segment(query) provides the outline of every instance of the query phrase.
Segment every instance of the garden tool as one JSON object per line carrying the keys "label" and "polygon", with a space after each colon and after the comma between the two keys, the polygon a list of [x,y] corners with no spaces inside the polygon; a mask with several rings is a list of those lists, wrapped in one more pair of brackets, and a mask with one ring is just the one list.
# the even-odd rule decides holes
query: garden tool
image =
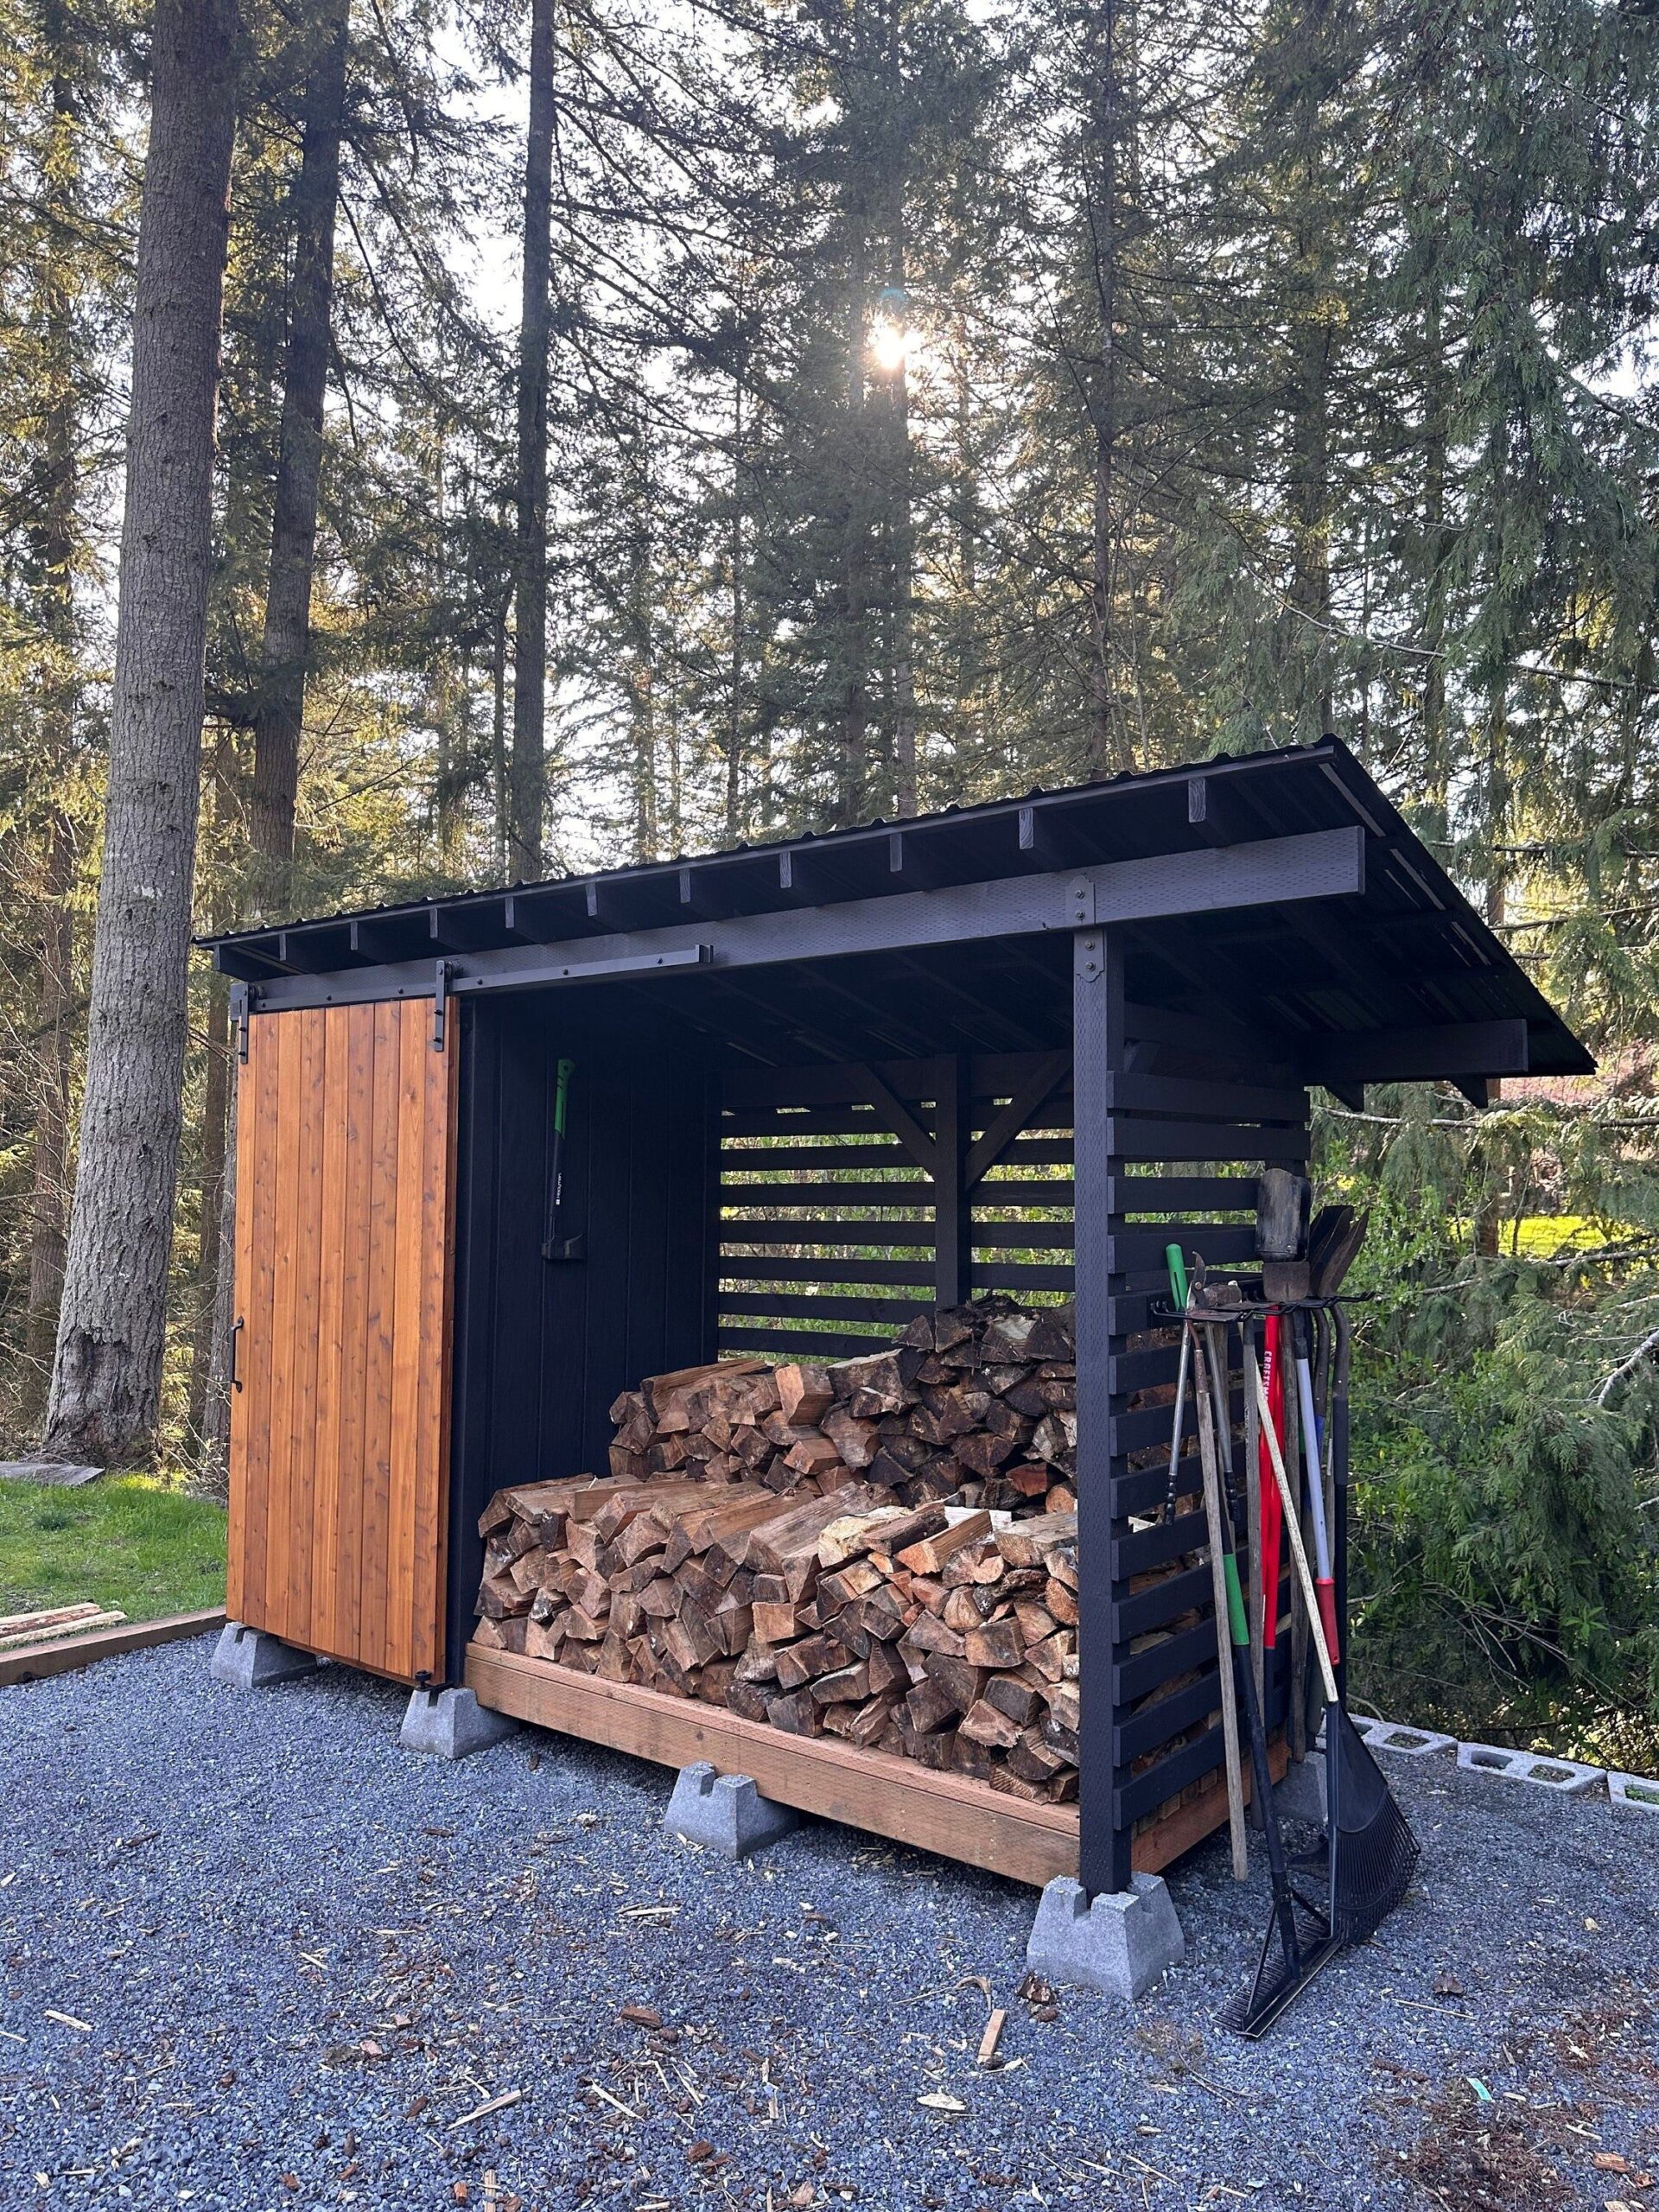
{"label": "garden tool", "polygon": [[[1266,1722],[1253,1661],[1249,1625],[1240,1580],[1230,1501],[1223,1501],[1224,1560],[1228,1596],[1227,1621],[1235,1681],[1244,1710],[1252,1765],[1252,1804],[1259,1812],[1268,1862],[1273,1905],[1252,1985],[1246,1997],[1223,2012],[1224,2023],[1253,2039],[1266,2032],[1286,2006],[1308,1985],[1338,1948],[1323,1904],[1293,1878],[1274,1795]],[[1247,1335],[1243,1353],[1247,1378],[1259,1378],[1253,1344]]]}
{"label": "garden tool", "polygon": [[1164,1248],[1173,1302],[1180,1318],[1181,1337],[1168,1471],[1165,1520],[1173,1519],[1184,1435],[1183,1422],[1190,1364],[1192,1329],[1185,1318],[1189,1300],[1189,1287],[1181,1245],[1172,1242]]}
{"label": "garden tool", "polygon": [[[1235,1561],[1230,1557],[1223,1520],[1224,1509],[1216,1437],[1214,1405],[1210,1391],[1203,1338],[1195,1332],[1192,1365],[1205,1515],[1218,1645],[1230,1629],[1235,1608],[1243,1618],[1243,1602]],[[1238,1881],[1248,1878],[1248,1842],[1238,1727],[1236,1667],[1225,1665],[1219,1668],[1224,1769],[1233,1872]],[[1245,1627],[1245,1671],[1249,1673],[1249,1626]]]}
{"label": "garden tool", "polygon": [[1227,2014],[1228,2024],[1249,2037],[1262,2034],[1338,1948],[1365,1940],[1404,1896],[1420,1855],[1420,1847],[1342,1703],[1278,1439],[1267,1420],[1264,1385],[1250,1351],[1247,1351],[1248,1384],[1258,1401],[1325,1699],[1326,1824],[1323,1854],[1326,1897],[1317,1905],[1285,1878],[1291,1902],[1289,1913],[1281,1910],[1281,1885],[1274,1883],[1274,1915],[1249,1995]]}
{"label": "garden tool", "polygon": [[1337,1628],[1331,1543],[1325,1510],[1325,1489],[1320,1452],[1321,1425],[1317,1415],[1304,1316],[1299,1313],[1291,1318],[1291,1332],[1301,1415],[1300,1440],[1306,1474],[1308,1501],[1313,1520],[1317,1568],[1314,1588],[1325,1645],[1333,1662],[1339,1656],[1341,1647]]}
{"label": "garden tool", "polygon": [[559,1233],[563,1198],[563,1168],[569,1089],[575,1063],[562,1057],[556,1065],[552,1135],[549,1160],[546,1224],[541,1254],[544,1261],[575,1261],[585,1257],[585,1235],[561,1238]]}

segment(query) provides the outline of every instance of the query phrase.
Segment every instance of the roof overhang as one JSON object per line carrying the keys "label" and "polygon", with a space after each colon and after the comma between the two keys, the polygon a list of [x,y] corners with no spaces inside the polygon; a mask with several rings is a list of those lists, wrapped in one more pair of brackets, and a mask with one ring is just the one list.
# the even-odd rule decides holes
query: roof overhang
{"label": "roof overhang", "polygon": [[957,969],[988,1003],[1004,988],[992,956],[1005,941],[1033,973],[1033,950],[1091,925],[1124,928],[1144,970],[1136,991],[1198,1022],[1245,1018],[1283,1064],[1347,1096],[1369,1082],[1448,1077],[1476,1096],[1502,1076],[1590,1072],[1591,1057],[1345,747],[1329,738],[1315,747],[1231,759],[865,829],[512,889],[431,899],[202,940],[262,1009],[593,984],[668,983],[688,971],[710,977],[847,962],[868,969],[873,954]]}

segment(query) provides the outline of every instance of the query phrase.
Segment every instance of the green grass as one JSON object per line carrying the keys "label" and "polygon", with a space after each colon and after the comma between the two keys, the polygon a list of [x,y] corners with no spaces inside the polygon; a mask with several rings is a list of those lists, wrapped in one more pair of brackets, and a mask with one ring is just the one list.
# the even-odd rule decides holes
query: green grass
{"label": "green grass", "polygon": [[209,1608],[224,1602],[226,1516],[222,1507],[149,1476],[111,1474],[78,1489],[0,1481],[0,1615],[88,1599],[137,1620]]}

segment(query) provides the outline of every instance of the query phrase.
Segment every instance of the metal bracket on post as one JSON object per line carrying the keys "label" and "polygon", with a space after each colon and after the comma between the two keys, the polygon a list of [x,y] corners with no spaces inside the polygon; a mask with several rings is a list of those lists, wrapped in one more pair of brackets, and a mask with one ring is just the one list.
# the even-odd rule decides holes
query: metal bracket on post
{"label": "metal bracket on post", "polygon": [[245,1064],[249,1055],[249,1022],[253,997],[253,987],[246,983],[236,983],[232,986],[229,1001],[231,1019],[236,1040],[236,1054],[238,1063]]}
{"label": "metal bracket on post", "polygon": [[440,1053],[445,1049],[448,1005],[453,963],[448,960],[441,958],[435,962],[432,1039],[432,1049]]}
{"label": "metal bracket on post", "polygon": [[1097,934],[1078,935],[1074,939],[1074,969],[1077,979],[1081,982],[1096,982],[1104,974],[1105,950],[1103,938]]}
{"label": "metal bracket on post", "polygon": [[1074,928],[1092,926],[1097,918],[1096,884],[1087,876],[1073,879],[1067,887],[1068,925]]}

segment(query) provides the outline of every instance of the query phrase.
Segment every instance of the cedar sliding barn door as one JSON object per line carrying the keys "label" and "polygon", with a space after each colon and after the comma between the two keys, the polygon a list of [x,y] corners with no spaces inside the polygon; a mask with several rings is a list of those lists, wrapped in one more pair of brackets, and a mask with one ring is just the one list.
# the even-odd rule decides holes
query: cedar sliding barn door
{"label": "cedar sliding barn door", "polygon": [[425,1000],[252,1014],[238,1092],[236,1282],[227,1613],[295,1645],[400,1679],[443,1678],[450,1302],[458,1037],[452,1020],[446,1050],[432,1049],[432,1003]]}

